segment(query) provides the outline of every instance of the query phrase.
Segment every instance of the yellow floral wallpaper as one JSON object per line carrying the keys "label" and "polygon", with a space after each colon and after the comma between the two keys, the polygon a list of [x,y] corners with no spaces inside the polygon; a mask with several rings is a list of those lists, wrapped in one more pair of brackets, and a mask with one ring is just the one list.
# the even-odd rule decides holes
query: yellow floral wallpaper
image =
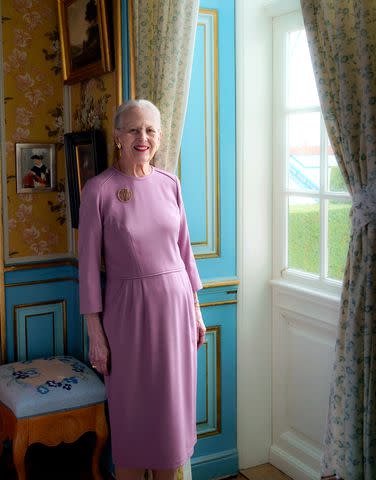
{"label": "yellow floral wallpaper", "polygon": [[[6,162],[8,217],[8,233],[9,257],[13,258],[62,253],[68,251],[67,238],[65,196],[65,169],[62,145],[63,125],[63,93],[57,30],[56,0],[15,0],[3,2],[3,38]],[[56,143],[57,191],[26,194],[16,194],[16,174],[15,143]]]}
{"label": "yellow floral wallpaper", "polygon": [[[56,0],[11,0],[3,2],[2,13],[3,37],[6,159],[7,195],[8,239],[8,256],[11,261],[22,257],[59,256],[68,252],[69,245],[66,216],[65,190],[66,178],[63,142],[63,82],[61,72],[61,64]],[[84,130],[91,127],[104,129],[107,140],[108,164],[112,162],[113,145],[112,140],[112,121],[116,106],[116,73],[112,72],[96,79],[71,86],[71,99],[72,125],[74,131]],[[16,193],[16,172],[15,143],[56,143],[56,191],[21,194]],[[93,110],[96,123],[90,123],[93,119]]]}

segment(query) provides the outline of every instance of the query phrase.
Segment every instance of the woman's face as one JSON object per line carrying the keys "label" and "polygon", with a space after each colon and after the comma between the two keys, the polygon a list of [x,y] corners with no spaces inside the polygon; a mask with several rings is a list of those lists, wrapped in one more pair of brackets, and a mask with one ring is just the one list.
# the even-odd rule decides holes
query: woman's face
{"label": "woman's face", "polygon": [[135,107],[128,110],[125,114],[120,117],[120,123],[119,127],[115,129],[115,140],[121,143],[122,149],[122,155],[128,161],[138,165],[150,162],[158,149],[160,144],[160,122],[157,113],[151,109],[143,107]]}

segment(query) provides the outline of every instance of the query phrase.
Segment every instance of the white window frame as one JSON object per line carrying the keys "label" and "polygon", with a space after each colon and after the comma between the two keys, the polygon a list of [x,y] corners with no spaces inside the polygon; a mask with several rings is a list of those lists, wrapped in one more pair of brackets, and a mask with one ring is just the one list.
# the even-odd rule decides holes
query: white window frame
{"label": "white window frame", "polygon": [[[286,32],[305,28],[301,11],[296,11],[291,13],[273,18],[273,150],[273,277],[274,281],[290,284],[311,290],[315,290],[339,296],[342,286],[342,281],[326,278],[328,254],[323,256],[323,252],[327,252],[328,206],[328,201],[333,199],[350,200],[349,193],[335,193],[326,191],[328,167],[327,162],[327,144],[324,121],[321,114],[321,127],[320,149],[322,153],[320,161],[320,191],[316,193],[311,192],[293,191],[287,187],[287,144],[287,129],[286,114],[291,113],[321,112],[319,105],[300,109],[290,109],[286,107],[287,83],[286,61],[287,55],[287,40]],[[293,194],[301,197],[320,198],[320,272],[319,276],[287,268],[288,264],[288,198]]]}

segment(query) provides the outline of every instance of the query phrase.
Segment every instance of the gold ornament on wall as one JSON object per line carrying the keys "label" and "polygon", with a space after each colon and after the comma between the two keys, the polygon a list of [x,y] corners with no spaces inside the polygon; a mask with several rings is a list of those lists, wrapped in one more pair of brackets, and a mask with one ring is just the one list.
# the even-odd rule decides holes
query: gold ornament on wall
{"label": "gold ornament on wall", "polygon": [[112,95],[105,93],[106,89],[102,78],[94,78],[81,84],[80,102],[75,111],[73,117],[75,123],[74,128],[75,131],[80,131],[97,130],[101,129],[103,120],[107,120],[106,106]]}

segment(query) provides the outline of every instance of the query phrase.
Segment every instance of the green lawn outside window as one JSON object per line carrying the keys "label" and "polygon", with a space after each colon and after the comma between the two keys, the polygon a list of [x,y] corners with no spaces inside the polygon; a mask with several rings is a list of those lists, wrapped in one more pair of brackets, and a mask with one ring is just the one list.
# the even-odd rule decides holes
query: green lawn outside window
{"label": "green lawn outside window", "polygon": [[[288,264],[289,268],[295,269],[307,272],[318,274],[320,261],[319,257],[320,227],[319,207],[317,203],[310,205],[290,205],[289,210],[289,235]],[[345,265],[349,240],[349,214],[350,202],[346,202],[342,200],[330,200],[328,207],[328,276],[331,278],[341,280],[343,276]]]}

